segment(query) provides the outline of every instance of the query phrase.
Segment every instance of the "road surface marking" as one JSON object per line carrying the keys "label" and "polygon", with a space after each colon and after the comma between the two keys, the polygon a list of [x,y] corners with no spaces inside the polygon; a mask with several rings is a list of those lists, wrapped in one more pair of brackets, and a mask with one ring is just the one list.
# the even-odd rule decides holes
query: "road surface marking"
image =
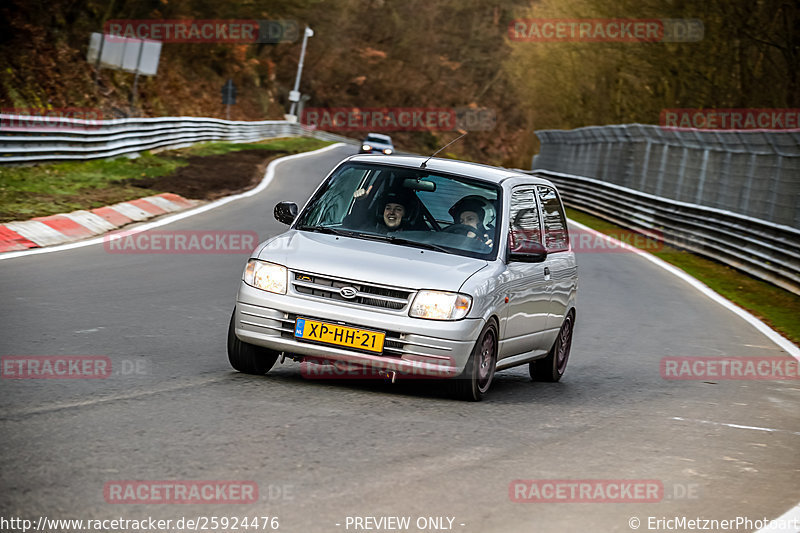
{"label": "road surface marking", "polygon": [[740,429],[747,429],[759,431],[770,432],[787,433],[800,436],[800,432],[795,432],[787,430],[743,425],[710,421],[697,419],[690,419],[679,417],[671,417],[672,420],[682,421],[721,426]]}

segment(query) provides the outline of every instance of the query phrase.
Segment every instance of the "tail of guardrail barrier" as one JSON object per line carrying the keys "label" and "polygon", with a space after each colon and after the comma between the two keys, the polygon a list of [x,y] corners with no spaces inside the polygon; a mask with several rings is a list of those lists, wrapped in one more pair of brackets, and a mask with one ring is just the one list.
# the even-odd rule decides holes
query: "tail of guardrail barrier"
{"label": "tail of guardrail barrier", "polygon": [[633,124],[629,125],[590,127],[567,131],[537,131],[541,144],[540,154],[533,159],[533,173],[544,175],[558,185],[567,204],[625,226],[660,230],[667,242],[712,258],[800,295],[800,132],[672,130],[655,126]]}
{"label": "tail of guardrail barrier", "polygon": [[[0,114],[0,163],[13,164],[105,158],[156,149],[177,148],[208,141],[249,142],[272,137],[306,136],[331,141],[358,144],[357,140],[312,129],[295,122],[281,121],[231,121],[211,118],[189,117],[127,118],[123,119],[99,120],[45,116],[29,116],[10,114]],[[80,116],[90,116],[86,112]]]}

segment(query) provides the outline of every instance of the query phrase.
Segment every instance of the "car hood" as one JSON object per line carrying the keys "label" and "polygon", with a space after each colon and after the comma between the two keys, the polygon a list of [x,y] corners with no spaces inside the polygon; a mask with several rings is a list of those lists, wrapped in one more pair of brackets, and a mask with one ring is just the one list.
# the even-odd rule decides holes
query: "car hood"
{"label": "car hood", "polygon": [[291,230],[263,243],[254,253],[254,257],[286,266],[290,269],[353,280],[411,289],[428,289],[458,291],[465,280],[488,264],[485,260],[376,241],[295,230]]}

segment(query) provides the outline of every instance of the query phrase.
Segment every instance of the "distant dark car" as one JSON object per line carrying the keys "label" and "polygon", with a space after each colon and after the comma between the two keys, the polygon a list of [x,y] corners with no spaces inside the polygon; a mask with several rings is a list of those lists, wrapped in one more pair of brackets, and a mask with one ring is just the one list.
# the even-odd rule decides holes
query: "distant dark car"
{"label": "distant dark car", "polygon": [[374,153],[389,155],[394,152],[394,147],[391,139],[389,136],[375,133],[369,133],[363,141],[359,153],[361,154]]}

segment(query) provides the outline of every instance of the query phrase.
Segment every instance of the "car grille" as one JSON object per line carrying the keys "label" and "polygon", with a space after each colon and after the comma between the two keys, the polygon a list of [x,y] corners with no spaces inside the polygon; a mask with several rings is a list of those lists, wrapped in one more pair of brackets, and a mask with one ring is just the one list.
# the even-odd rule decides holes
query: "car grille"
{"label": "car grille", "polygon": [[361,305],[369,307],[374,307],[395,310],[403,310],[408,304],[413,291],[376,285],[363,282],[344,280],[313,274],[294,271],[292,275],[292,286],[297,293]]}

